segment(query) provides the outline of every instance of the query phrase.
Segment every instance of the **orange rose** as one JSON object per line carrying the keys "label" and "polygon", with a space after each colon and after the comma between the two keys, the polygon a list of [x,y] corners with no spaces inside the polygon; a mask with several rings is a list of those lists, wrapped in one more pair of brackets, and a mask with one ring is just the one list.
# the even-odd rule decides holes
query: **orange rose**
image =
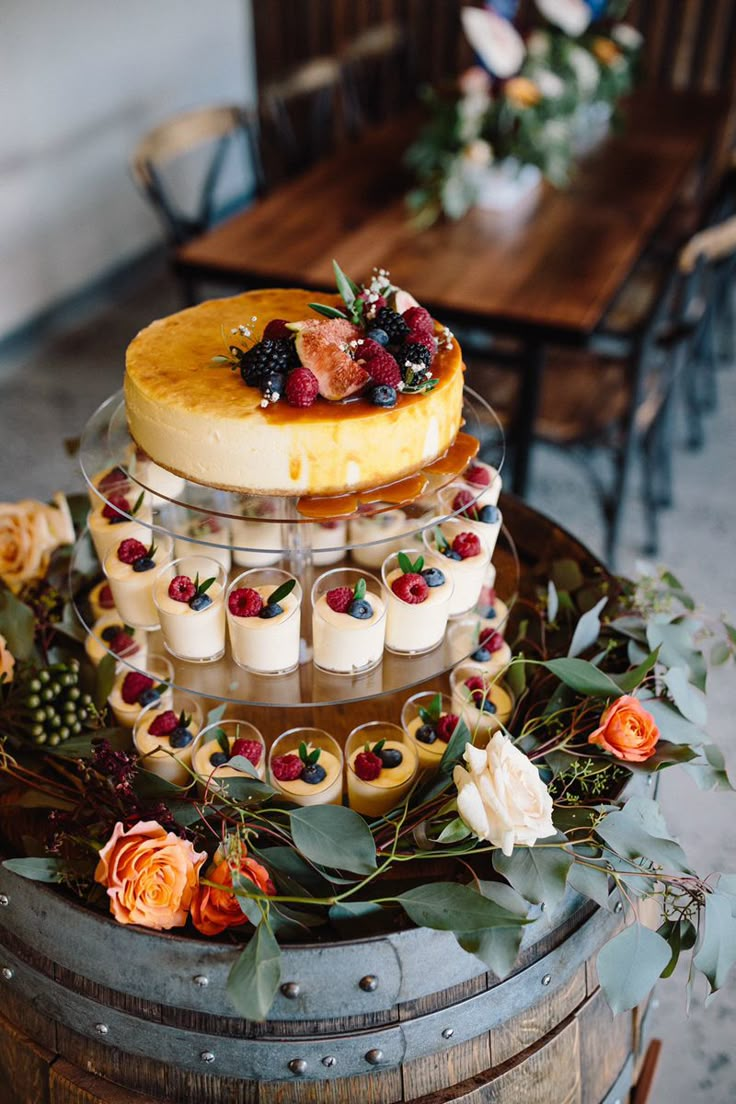
{"label": "orange rose", "polygon": [[25,500],[15,503],[0,503],[0,577],[12,591],[17,593],[25,583],[40,577],[47,569],[50,555],[60,544],[71,543],[74,538],[73,525],[65,497],[58,493],[54,498],[55,505],[51,506],[34,500]]}
{"label": "orange rose", "polygon": [[[245,924],[248,919],[238,903],[238,899],[233,890],[231,866],[219,849],[205,875],[205,880],[217,883],[221,888],[200,884],[192,902],[191,913],[192,920],[197,930],[206,935],[216,935],[229,928]],[[276,890],[267,870],[259,863],[245,856],[244,848],[239,859],[239,871],[248,878],[265,894],[274,894]]]}
{"label": "orange rose", "polygon": [[112,835],[100,852],[94,879],[107,888],[111,912],[117,921],[124,924],[131,923],[158,930],[166,930],[184,925],[197,887],[199,870],[206,859],[206,852],[195,853],[192,843],[166,831],[155,821],[140,822],[126,831],[122,822],[116,824]]}
{"label": "orange rose", "polygon": [[4,637],[0,634],[0,684],[4,681],[11,682],[13,678],[15,663],[15,659],[7,647],[7,643]]}
{"label": "orange rose", "polygon": [[589,742],[597,745],[609,752],[617,758],[627,762],[643,762],[653,754],[660,735],[658,728],[653,717],[634,696],[624,695],[611,703],[601,716],[599,726],[589,737]]}
{"label": "orange rose", "polygon": [[596,37],[592,44],[592,51],[598,60],[603,64],[610,67],[622,56],[621,51],[617,45],[610,39],[603,37]]}
{"label": "orange rose", "polygon": [[525,77],[515,77],[507,81],[505,88],[505,95],[511,103],[520,108],[527,108],[535,106],[541,101],[542,97],[539,87],[531,80]]}

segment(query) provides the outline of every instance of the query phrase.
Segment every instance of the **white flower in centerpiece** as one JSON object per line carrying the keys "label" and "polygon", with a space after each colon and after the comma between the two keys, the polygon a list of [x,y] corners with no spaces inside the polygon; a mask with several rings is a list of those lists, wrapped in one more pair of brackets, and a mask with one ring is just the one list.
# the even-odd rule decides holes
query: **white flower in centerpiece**
{"label": "white flower in centerpiece", "polygon": [[528,55],[538,60],[548,57],[550,40],[548,32],[543,30],[535,29],[529,36],[526,45]]}
{"label": "white flower in centerpiece", "polygon": [[563,145],[570,140],[570,128],[564,121],[557,119],[552,119],[546,121],[541,129],[541,144],[547,147]]}
{"label": "white flower in centerpiece", "polygon": [[550,22],[572,37],[578,37],[586,30],[590,23],[592,16],[591,10],[583,0],[536,0],[536,5],[541,14]]}
{"label": "white flower in centerpiece", "polygon": [[537,69],[534,74],[534,79],[542,94],[545,98],[552,99],[558,98],[564,94],[565,89],[565,85],[562,79],[555,73],[548,69]]}
{"label": "white flower in centerpiece", "polygon": [[512,76],[521,68],[525,55],[525,48],[523,40],[511,23],[493,12],[484,9],[464,7],[461,11],[462,26],[467,39],[485,67],[497,77],[504,79]]}
{"label": "white flower in centerpiece", "polygon": [[493,152],[489,143],[483,139],[476,139],[467,145],[463,151],[463,155],[464,159],[474,165],[483,167],[491,163],[493,159]]}
{"label": "white flower in centerpiece", "polygon": [[582,95],[588,97],[593,95],[597,88],[600,81],[600,69],[596,61],[589,51],[578,46],[573,46],[568,52],[568,61],[574,72],[576,81]]}
{"label": "white flower in centerpiece", "polygon": [[618,23],[611,29],[611,36],[615,42],[625,50],[632,51],[639,49],[643,43],[643,36],[639,30],[629,24],[623,23]]}
{"label": "white flower in centerpiece", "polygon": [[552,820],[552,799],[535,766],[502,732],[496,732],[484,750],[466,743],[464,758],[468,769],[456,766],[452,777],[458,791],[457,806],[459,816],[476,836],[501,848],[505,855],[510,855],[515,844],[532,845],[539,839],[544,839],[556,834]]}
{"label": "white flower in centerpiece", "polygon": [[458,86],[462,95],[467,96],[484,95],[488,96],[490,91],[490,78],[487,70],[480,66],[475,65],[470,67],[463,72],[458,79]]}

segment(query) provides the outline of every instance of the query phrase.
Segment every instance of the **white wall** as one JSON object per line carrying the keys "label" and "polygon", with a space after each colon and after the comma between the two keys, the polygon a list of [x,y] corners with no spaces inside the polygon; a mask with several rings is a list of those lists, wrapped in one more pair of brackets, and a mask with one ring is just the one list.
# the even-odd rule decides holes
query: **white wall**
{"label": "white wall", "polygon": [[178,111],[202,104],[252,101],[254,93],[250,0],[2,0],[0,7],[0,338],[60,299],[141,252],[159,238],[157,222],[131,182],[127,166],[129,154],[144,131]]}

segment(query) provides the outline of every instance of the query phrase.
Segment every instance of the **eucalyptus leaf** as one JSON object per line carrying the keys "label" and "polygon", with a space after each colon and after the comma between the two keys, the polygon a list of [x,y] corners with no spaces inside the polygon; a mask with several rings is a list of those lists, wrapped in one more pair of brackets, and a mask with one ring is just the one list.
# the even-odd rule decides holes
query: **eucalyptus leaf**
{"label": "eucalyptus leaf", "polygon": [[[228,777],[222,781],[229,799],[239,804],[254,804],[262,802],[273,796],[276,791],[268,784],[257,779],[257,778],[242,777]],[[218,796],[216,791],[212,791],[210,795],[210,801],[215,802]]]}
{"label": "eucalyptus leaf", "polygon": [[712,994],[722,987],[731,968],[736,962],[736,919],[733,914],[731,901],[728,896],[717,891],[706,896],[705,905],[704,927],[698,949],[693,960],[694,964],[707,978]]}
{"label": "eucalyptus leaf", "polygon": [[659,698],[646,698],[642,696],[640,700],[646,709],[654,718],[660,733],[660,738],[673,743],[699,746],[705,742],[706,738],[705,732],[686,718],[669,702]]}
{"label": "eucalyptus leaf", "polygon": [[593,901],[604,909],[609,909],[609,877],[607,873],[598,867],[588,865],[583,862],[575,861],[568,874],[568,883],[576,892]]}
{"label": "eucalyptus leaf", "polygon": [[647,639],[650,649],[660,648],[659,661],[669,669],[683,667],[688,671],[688,680],[700,690],[704,690],[707,670],[704,658],[700,650],[695,646],[694,637],[698,628],[693,619],[689,619],[686,623],[653,619],[647,625]]}
{"label": "eucalyptus leaf", "polygon": [[664,681],[679,712],[688,720],[702,728],[707,722],[707,712],[704,694],[700,689],[690,683],[685,669],[681,667],[673,667],[664,674]]}
{"label": "eucalyptus leaf", "polygon": [[333,259],[333,268],[338,292],[349,309],[352,308],[358,290],[356,285],[348,278],[339,265],[337,261]]}
{"label": "eucalyptus leaf", "polygon": [[611,677],[588,662],[574,657],[563,658],[548,660],[543,665],[560,679],[560,681],[581,695],[605,698],[619,697],[623,693]]}
{"label": "eucalyptus leaf", "polygon": [[65,865],[62,859],[51,857],[44,857],[28,858],[24,857],[5,860],[1,865],[8,870],[27,879],[48,883],[60,883],[63,879]]}
{"label": "eucalyptus leaf", "polygon": [[94,698],[97,708],[102,709],[106,704],[113,687],[116,675],[117,661],[114,655],[107,653],[102,658],[96,670],[96,678]]}
{"label": "eucalyptus leaf", "polygon": [[548,623],[552,623],[556,621],[557,615],[559,608],[559,601],[557,589],[553,580],[549,579],[547,586],[547,619]]}
{"label": "eucalyptus leaf", "polygon": [[290,814],[291,830],[295,847],[307,859],[322,866],[365,875],[373,872],[376,867],[376,850],[374,840],[364,819],[352,810],[343,806],[324,805],[299,808]]}
{"label": "eucalyptus leaf", "polygon": [[499,978],[505,978],[513,969],[517,961],[523,935],[522,927],[516,928],[495,928],[482,931],[457,931],[453,933],[460,947],[480,960]]}
{"label": "eucalyptus leaf", "polygon": [[659,740],[653,753],[644,761],[640,763],[628,763],[627,767],[635,773],[648,773],[655,772],[672,765],[687,763],[698,758],[698,752],[684,744],[677,744],[662,740]]}
{"label": "eucalyptus leaf", "polygon": [[[222,720],[227,708],[227,703],[224,702],[209,711],[207,715],[207,721],[208,725],[218,723]],[[229,752],[229,746],[228,748],[228,754]]]}
{"label": "eucalyptus leaf", "polygon": [[551,574],[553,582],[558,591],[565,591],[572,592],[584,585],[584,578],[578,562],[572,559],[561,559],[553,562],[551,566]]}
{"label": "eucalyptus leaf", "polygon": [[598,978],[609,1006],[614,1014],[630,1010],[642,1002],[670,961],[671,952],[665,938],[653,931],[637,923],[627,927],[602,948],[597,959]]}
{"label": "eucalyptus leaf", "polygon": [[396,899],[414,924],[436,930],[455,931],[460,920],[469,932],[497,928],[511,928],[528,923],[527,919],[501,906],[465,885],[439,882],[416,887],[400,895]]}
{"label": "eucalyptus leaf", "polygon": [[507,879],[513,888],[527,900],[535,904],[545,903],[548,908],[554,907],[564,895],[569,871],[573,862],[573,856],[561,848],[564,844],[564,837],[560,837],[561,847],[516,846],[510,856],[504,855],[500,850],[493,853],[493,864],[496,871]]}
{"label": "eucalyptus leaf", "polygon": [[251,939],[230,971],[227,984],[227,993],[234,1006],[241,1016],[251,1021],[261,1021],[265,1020],[276,996],[281,978],[281,954],[279,946],[267,925],[261,921]]}
{"label": "eucalyptus leaf", "polygon": [[581,616],[574,630],[568,650],[568,657],[575,658],[583,653],[597,641],[601,631],[600,613],[608,601],[608,597],[603,597],[594,606]]}
{"label": "eucalyptus leaf", "polygon": [[705,759],[705,763],[688,763],[685,768],[694,779],[701,790],[730,790],[734,789],[729,779],[723,754],[717,745],[706,745],[700,749]]}
{"label": "eucalyptus leaf", "polygon": [[515,657],[506,669],[504,675],[504,680],[511,690],[517,701],[526,688],[526,665],[523,660],[523,657]]}
{"label": "eucalyptus leaf", "polygon": [[0,582],[0,633],[5,639],[8,649],[17,660],[28,660],[33,656],[35,620],[32,609],[21,601],[8,589]]}
{"label": "eucalyptus leaf", "polygon": [[616,853],[627,860],[644,859],[664,868],[667,873],[691,873],[685,854],[679,844],[667,837],[667,827],[660,815],[657,804],[642,798],[631,798],[624,809],[611,812],[601,820],[596,829],[597,835]]}
{"label": "eucalyptus leaf", "polygon": [[437,843],[452,843],[459,842],[467,838],[471,834],[470,830],[464,822],[458,817],[457,817],[445,826],[437,838]]}
{"label": "eucalyptus leaf", "polygon": [[251,880],[237,871],[232,871],[232,885],[237,892],[235,896],[241,910],[255,928],[262,922],[263,916],[261,908],[254,898],[263,896]]}
{"label": "eucalyptus leaf", "polygon": [[343,319],[347,319],[345,312],[331,306],[311,302],[307,305],[318,313],[328,318],[333,319],[338,318]]}
{"label": "eucalyptus leaf", "polygon": [[241,755],[237,755],[230,758],[228,762],[228,767],[238,771],[252,778],[260,781],[260,777],[256,768],[250,760]]}
{"label": "eucalyptus leaf", "polygon": [[652,652],[648,653],[634,669],[623,674],[611,676],[613,680],[624,693],[630,693],[638,688],[649,673],[654,667],[658,659],[659,649],[655,648]]}
{"label": "eucalyptus leaf", "polygon": [[709,662],[714,666],[724,665],[731,657],[732,651],[728,644],[722,640],[718,640],[713,645],[710,651]]}

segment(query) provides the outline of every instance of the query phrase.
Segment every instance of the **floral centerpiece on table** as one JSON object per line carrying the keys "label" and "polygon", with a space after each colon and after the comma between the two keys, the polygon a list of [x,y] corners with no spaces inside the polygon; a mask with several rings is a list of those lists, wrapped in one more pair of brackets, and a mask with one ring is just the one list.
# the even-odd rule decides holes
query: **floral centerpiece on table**
{"label": "floral centerpiece on table", "polygon": [[[310,938],[316,929],[335,938],[360,926],[417,925],[453,932],[460,945],[502,977],[514,967],[524,929],[541,903],[553,908],[569,890],[622,915],[622,927],[597,957],[601,985],[614,1012],[632,1008],[685,952],[715,992],[736,958],[736,875],[695,873],[664,821],[652,786],[662,770],[679,765],[703,788],[731,789],[720,752],[705,736],[707,667],[732,661],[736,653],[736,627],[708,620],[677,580],[667,572],[635,584],[603,574],[585,579],[575,561],[563,560],[526,579],[507,634],[513,658],[500,674],[465,679],[469,707],[454,716],[429,707],[423,722],[447,745],[436,769],[423,773],[399,806],[373,821],[342,805],[294,806],[258,776],[250,761],[233,747],[235,775],[212,786],[175,786],[149,771],[132,749],[129,731],[110,725],[106,703],[116,666],[112,656],[93,668],[60,583],[69,567],[70,514],[59,499],[55,507],[24,503],[0,506],[0,696],[0,831],[20,854],[4,863],[17,874],[57,884],[120,922],[154,930],[187,929],[194,937],[223,938],[244,945],[230,975],[229,994],[242,1015],[255,1020],[266,1017],[281,980],[279,941]],[[495,681],[502,678],[516,700],[509,723],[482,740],[472,717],[483,714]],[[70,589],[81,601],[97,575],[82,573],[78,554]],[[658,930],[642,925],[639,905],[647,897],[660,904]],[[224,715],[220,706],[208,718],[215,722]]]}

